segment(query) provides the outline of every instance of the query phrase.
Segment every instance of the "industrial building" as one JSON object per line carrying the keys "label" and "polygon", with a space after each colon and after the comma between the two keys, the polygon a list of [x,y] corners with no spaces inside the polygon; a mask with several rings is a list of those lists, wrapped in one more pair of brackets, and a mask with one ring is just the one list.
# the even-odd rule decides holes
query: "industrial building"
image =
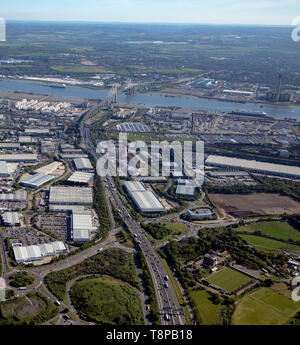
{"label": "industrial building", "polygon": [[195,211],[188,210],[187,213],[188,218],[192,220],[199,220],[208,218],[212,218],[213,216],[213,212],[212,214],[211,210],[205,209],[201,210]]}
{"label": "industrial building", "polygon": [[49,205],[49,210],[52,212],[70,213],[76,212],[77,213],[81,213],[87,210],[86,209],[84,206],[74,205],[60,205],[52,204],[54,205]]}
{"label": "industrial building", "polygon": [[77,158],[87,158],[89,157],[85,154],[81,153],[74,153],[70,154],[60,154],[60,156],[62,159],[73,160]]}
{"label": "industrial building", "polygon": [[249,175],[247,172],[243,171],[210,171],[206,173],[207,176],[215,178],[233,177],[248,177]]}
{"label": "industrial building", "polygon": [[20,144],[18,143],[5,142],[1,142],[0,145],[0,150],[20,150]]}
{"label": "industrial building", "polygon": [[183,113],[173,113],[171,116],[173,120],[191,120],[192,116],[192,114],[188,113],[189,114]]}
{"label": "industrial building", "polygon": [[49,129],[45,128],[46,129],[42,128],[29,128],[24,130],[25,135],[48,135],[49,133]]}
{"label": "industrial building", "polygon": [[72,204],[79,205],[92,205],[93,203],[93,197],[92,188],[88,187],[83,188],[77,187],[52,187],[50,188],[50,192],[49,203],[51,204],[72,205]]}
{"label": "industrial building", "polygon": [[146,190],[146,189],[142,183],[137,181],[127,181],[124,183],[124,187],[134,203],[141,212],[148,213],[156,213],[165,211],[164,207],[157,198],[154,194],[153,192]]}
{"label": "industrial building", "polygon": [[74,164],[75,167],[77,171],[88,172],[94,172],[94,170],[90,160],[87,158],[77,158],[73,160]]}
{"label": "industrial building", "polygon": [[38,159],[36,154],[0,154],[0,161],[15,162],[24,162],[29,163],[38,162]]}
{"label": "industrial building", "polygon": [[17,263],[23,263],[42,260],[47,257],[54,256],[68,252],[66,245],[60,241],[55,242],[42,244],[38,245],[24,246],[16,246],[18,245],[13,246],[13,250],[15,259]]}
{"label": "industrial building", "polygon": [[88,185],[90,183],[94,176],[94,174],[90,173],[82,172],[78,171],[74,173],[67,179],[67,182],[75,184],[84,184]]}
{"label": "industrial building", "polygon": [[93,220],[92,215],[90,211],[85,211],[87,212],[79,212],[81,213],[73,212],[73,214],[71,220],[71,239],[75,242],[86,242],[90,241],[91,235],[91,233],[97,231],[97,227],[93,227]]}
{"label": "industrial building", "polygon": [[294,166],[282,165],[278,164],[261,162],[254,160],[249,160],[237,158],[222,156],[211,155],[206,159],[205,166],[213,166],[231,168],[240,168],[245,169],[251,171],[255,173],[265,174],[279,176],[293,178],[300,178],[300,167]]}
{"label": "industrial building", "polygon": [[190,196],[194,196],[195,190],[195,186],[187,185],[178,185],[176,189],[176,193],[177,195]]}
{"label": "industrial building", "polygon": [[53,174],[59,167],[63,166],[63,163],[61,162],[55,161],[45,166],[41,167],[34,171],[35,173],[48,174]]}
{"label": "industrial building", "polygon": [[28,188],[32,188],[36,189],[49,182],[55,179],[55,176],[53,175],[48,175],[40,173],[37,173],[21,181],[20,184],[21,185]]}
{"label": "industrial building", "polygon": [[4,177],[9,177],[10,175],[8,171],[8,169],[7,162],[5,161],[0,161],[0,177],[6,178]]}
{"label": "industrial building", "polygon": [[2,219],[4,226],[16,226],[20,225],[20,218],[18,213],[16,212],[6,212],[2,214]]}
{"label": "industrial building", "polygon": [[14,193],[7,193],[9,194],[1,193],[0,196],[0,202],[27,202],[27,191],[21,190],[19,190]]}

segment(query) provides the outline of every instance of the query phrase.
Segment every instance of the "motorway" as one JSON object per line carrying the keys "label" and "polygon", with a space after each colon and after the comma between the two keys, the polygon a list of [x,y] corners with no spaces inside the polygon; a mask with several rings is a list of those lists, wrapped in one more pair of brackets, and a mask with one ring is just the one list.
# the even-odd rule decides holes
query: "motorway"
{"label": "motorway", "polygon": [[[113,205],[117,208],[122,219],[138,242],[140,248],[143,253],[153,280],[160,313],[163,316],[161,322],[164,325],[183,325],[187,324],[184,313],[179,303],[173,284],[169,279],[166,269],[146,235],[137,222],[131,218],[126,208],[121,201],[112,178],[107,176],[107,177],[103,179],[106,195],[110,197]],[[100,110],[102,104],[94,107],[83,116],[80,125],[80,131],[83,147],[92,154],[97,162],[98,155],[95,150],[94,145],[90,137],[90,130],[85,124],[89,118]]]}

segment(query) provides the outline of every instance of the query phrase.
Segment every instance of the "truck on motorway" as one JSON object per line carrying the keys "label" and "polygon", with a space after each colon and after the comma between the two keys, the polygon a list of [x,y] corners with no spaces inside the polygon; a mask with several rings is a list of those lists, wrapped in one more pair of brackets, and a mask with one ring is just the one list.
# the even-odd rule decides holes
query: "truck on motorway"
{"label": "truck on motorway", "polygon": [[166,283],[164,284],[165,288],[168,288],[168,283]]}
{"label": "truck on motorway", "polygon": [[58,307],[59,306],[62,304],[57,300],[56,299],[55,303]]}
{"label": "truck on motorway", "polygon": [[167,275],[163,278],[167,281],[169,280],[169,279],[168,275]]}
{"label": "truck on motorway", "polygon": [[168,321],[171,319],[171,318],[169,314],[165,314],[165,320]]}

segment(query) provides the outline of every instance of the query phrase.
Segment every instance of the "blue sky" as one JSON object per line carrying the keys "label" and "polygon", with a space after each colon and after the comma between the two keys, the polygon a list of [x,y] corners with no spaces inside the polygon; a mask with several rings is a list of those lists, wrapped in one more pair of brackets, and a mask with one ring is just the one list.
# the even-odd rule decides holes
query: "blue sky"
{"label": "blue sky", "polygon": [[8,20],[49,20],[68,21],[72,20],[89,21],[110,21],[133,22],[158,22],[191,23],[236,24],[291,25],[293,18],[300,17],[300,0],[50,0],[2,0],[0,8],[0,16]]}

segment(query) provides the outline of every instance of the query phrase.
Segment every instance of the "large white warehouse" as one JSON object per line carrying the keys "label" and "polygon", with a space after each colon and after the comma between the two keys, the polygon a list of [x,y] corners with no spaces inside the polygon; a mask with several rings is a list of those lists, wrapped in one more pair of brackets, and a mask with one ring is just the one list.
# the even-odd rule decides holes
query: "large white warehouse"
{"label": "large white warehouse", "polygon": [[148,213],[154,213],[166,211],[164,207],[154,194],[153,192],[146,190],[146,189],[142,183],[137,181],[127,181],[123,184],[127,192],[135,204],[141,212]]}
{"label": "large white warehouse", "polygon": [[250,160],[230,157],[222,156],[211,155],[206,159],[205,166],[212,166],[234,168],[239,168],[246,169],[253,172],[264,174],[295,178],[300,178],[300,167],[294,166],[282,165],[278,164],[261,162],[254,160]]}

